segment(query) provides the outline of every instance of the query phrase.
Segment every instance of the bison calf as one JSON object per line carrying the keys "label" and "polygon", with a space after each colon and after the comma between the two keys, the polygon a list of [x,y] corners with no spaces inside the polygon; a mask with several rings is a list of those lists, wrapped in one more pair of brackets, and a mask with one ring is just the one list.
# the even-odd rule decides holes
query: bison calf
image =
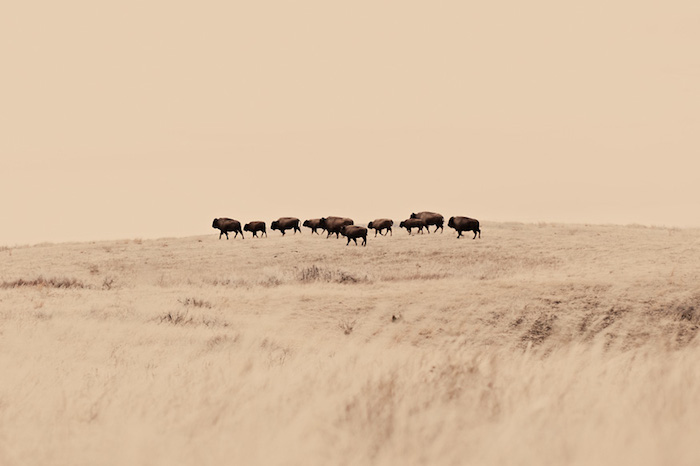
{"label": "bison calf", "polygon": [[267,236],[266,230],[266,226],[265,222],[261,221],[255,221],[247,223],[244,227],[244,231],[248,231],[252,233],[253,237],[257,237],[257,232],[261,232],[261,238],[263,234]]}
{"label": "bison calf", "polygon": [[228,218],[215,218],[212,224],[212,227],[220,230],[219,240],[224,233],[228,241],[229,237],[228,232],[235,232],[234,238],[236,238],[239,232],[244,240],[243,233],[240,222],[236,220]]}
{"label": "bison calf", "polygon": [[310,219],[306,220],[303,222],[303,226],[311,228],[312,234],[315,233],[318,235],[317,229],[321,228],[321,231],[325,231],[325,229],[321,224],[321,220],[323,219],[318,218],[316,219]]}
{"label": "bison calf", "polygon": [[355,225],[344,225],[340,227],[340,232],[342,235],[347,237],[347,241],[346,246],[349,245],[351,238],[357,246],[357,239],[362,237],[363,241],[362,245],[366,247],[366,241],[368,229],[364,227]]}
{"label": "bison calf", "polygon": [[289,229],[293,229],[295,234],[298,230],[301,234],[300,226],[299,228],[300,222],[299,218],[289,217],[283,217],[271,223],[271,230],[277,230],[281,231],[282,235],[285,236],[285,231]]}
{"label": "bison calf", "polygon": [[[393,235],[392,227],[394,223],[393,220],[387,219],[377,219],[368,223],[368,229],[375,229],[375,238],[377,235],[377,233],[381,234],[384,236],[390,232],[392,237]],[[386,232],[382,234],[381,230],[386,230]]]}
{"label": "bison calf", "polygon": [[481,234],[478,220],[472,218],[460,216],[451,217],[448,222],[448,227],[455,229],[458,233],[457,239],[462,236],[462,232],[467,231],[473,231],[474,235],[473,239],[475,239],[478,233],[479,239]]}
{"label": "bison calf", "polygon": [[412,228],[417,228],[423,235],[423,229],[426,225],[424,220],[417,218],[410,218],[400,222],[399,228],[406,228],[410,236]]}

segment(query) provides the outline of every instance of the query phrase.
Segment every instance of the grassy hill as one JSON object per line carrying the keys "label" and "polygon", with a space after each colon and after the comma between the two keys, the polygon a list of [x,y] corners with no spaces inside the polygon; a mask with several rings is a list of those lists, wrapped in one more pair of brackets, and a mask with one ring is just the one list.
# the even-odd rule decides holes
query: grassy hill
{"label": "grassy hill", "polygon": [[697,464],[696,431],[700,417],[700,347],[696,336],[700,323],[700,231],[689,229],[483,222],[481,239],[456,239],[454,232],[410,236],[397,229],[392,237],[369,237],[367,247],[346,246],[344,240],[309,234],[218,240],[218,232],[199,237],[40,245],[0,249],[0,464],[341,464]]}

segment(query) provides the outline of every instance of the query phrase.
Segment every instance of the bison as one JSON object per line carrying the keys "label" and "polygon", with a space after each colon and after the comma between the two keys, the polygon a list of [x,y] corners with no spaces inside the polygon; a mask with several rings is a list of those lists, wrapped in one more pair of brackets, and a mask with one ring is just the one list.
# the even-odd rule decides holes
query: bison
{"label": "bison", "polygon": [[[375,229],[375,238],[377,235],[377,233],[381,234],[384,236],[390,232],[392,237],[393,235],[392,227],[394,223],[393,220],[387,219],[377,219],[368,223],[368,229]],[[387,231],[382,234],[381,231],[385,229]]]}
{"label": "bison", "polygon": [[335,217],[331,216],[327,217],[321,218],[320,226],[327,231],[327,239],[331,234],[335,233],[338,239],[341,232],[340,231],[341,227],[345,225],[353,225],[354,223],[352,219],[343,217]]}
{"label": "bison", "polygon": [[319,218],[317,219],[310,219],[306,220],[303,222],[303,226],[311,228],[312,234],[314,233],[319,234],[316,230],[320,228],[323,232],[325,229],[321,224],[321,220],[323,220]]}
{"label": "bison", "polygon": [[343,236],[347,237],[347,241],[346,246],[349,245],[351,238],[357,246],[357,239],[362,237],[363,241],[362,245],[366,247],[367,234],[368,230],[364,227],[355,225],[342,225],[340,228],[340,232]]}
{"label": "bison", "polygon": [[242,232],[241,227],[241,223],[236,220],[228,218],[215,218],[212,224],[212,228],[219,229],[220,233],[219,240],[224,233],[228,241],[229,237],[228,232],[235,232],[234,238],[236,238],[239,232],[244,240],[243,230]]}
{"label": "bison", "polygon": [[299,218],[289,217],[282,217],[277,220],[271,223],[271,230],[280,230],[284,237],[286,230],[290,229],[294,229],[294,235],[298,230],[301,234],[300,226],[299,228],[300,222]]}
{"label": "bison", "polygon": [[267,236],[266,230],[266,226],[265,222],[261,221],[254,221],[247,223],[244,227],[244,231],[248,231],[252,233],[253,237],[257,237],[257,231],[261,231],[261,238],[263,234]]}
{"label": "bison", "polygon": [[410,218],[415,219],[422,219],[425,223],[428,233],[430,233],[429,228],[430,225],[435,225],[436,227],[434,232],[437,232],[437,229],[441,229],[441,234],[444,230],[443,226],[444,224],[444,217],[440,214],[432,212],[420,212],[418,213],[412,213]]}
{"label": "bison", "polygon": [[410,236],[412,228],[417,228],[422,235],[423,229],[426,225],[424,220],[417,218],[410,218],[400,222],[399,228],[406,228]]}
{"label": "bison", "polygon": [[462,236],[462,232],[467,231],[473,231],[474,235],[473,239],[475,239],[478,233],[479,239],[481,234],[480,228],[478,220],[472,218],[460,216],[451,217],[448,222],[448,227],[455,229],[458,233],[457,239]]}

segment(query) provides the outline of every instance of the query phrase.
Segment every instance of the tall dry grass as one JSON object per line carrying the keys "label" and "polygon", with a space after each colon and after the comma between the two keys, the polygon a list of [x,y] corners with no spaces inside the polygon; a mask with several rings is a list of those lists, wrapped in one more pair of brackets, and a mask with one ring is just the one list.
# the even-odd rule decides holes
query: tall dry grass
{"label": "tall dry grass", "polygon": [[695,369],[700,352],[696,336],[700,322],[700,232],[694,230],[616,226],[486,223],[481,240],[456,239],[452,233],[369,238],[366,249],[309,234],[238,241],[218,241],[215,236],[16,247],[1,253],[0,286],[0,464],[476,464],[698,464],[700,452],[695,443],[700,411],[700,372]]}

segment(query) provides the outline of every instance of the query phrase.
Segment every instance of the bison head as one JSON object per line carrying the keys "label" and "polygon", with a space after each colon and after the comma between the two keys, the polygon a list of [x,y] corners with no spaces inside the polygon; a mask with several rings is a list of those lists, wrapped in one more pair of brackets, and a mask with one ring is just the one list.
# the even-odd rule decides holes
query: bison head
{"label": "bison head", "polygon": [[218,228],[219,220],[220,219],[216,218],[213,220],[212,227],[213,228]]}
{"label": "bison head", "polygon": [[405,226],[405,221],[401,221],[399,227],[400,228],[404,228]]}
{"label": "bison head", "polygon": [[305,220],[303,223],[303,226],[308,227],[310,224],[309,220]]}
{"label": "bison head", "polygon": [[369,229],[373,228],[373,223],[371,220],[368,224],[368,228],[371,228]]}
{"label": "bison head", "polygon": [[278,229],[279,222],[277,221],[273,221],[270,228],[273,230],[278,230],[279,228]]}
{"label": "bison head", "polygon": [[250,224],[248,223],[249,224],[245,224],[244,229],[244,231],[252,231]]}
{"label": "bison head", "polygon": [[412,213],[410,217],[412,219],[418,218],[418,216],[414,213]]}
{"label": "bison head", "polygon": [[454,217],[451,217],[448,222],[448,227],[455,228],[454,219]]}

